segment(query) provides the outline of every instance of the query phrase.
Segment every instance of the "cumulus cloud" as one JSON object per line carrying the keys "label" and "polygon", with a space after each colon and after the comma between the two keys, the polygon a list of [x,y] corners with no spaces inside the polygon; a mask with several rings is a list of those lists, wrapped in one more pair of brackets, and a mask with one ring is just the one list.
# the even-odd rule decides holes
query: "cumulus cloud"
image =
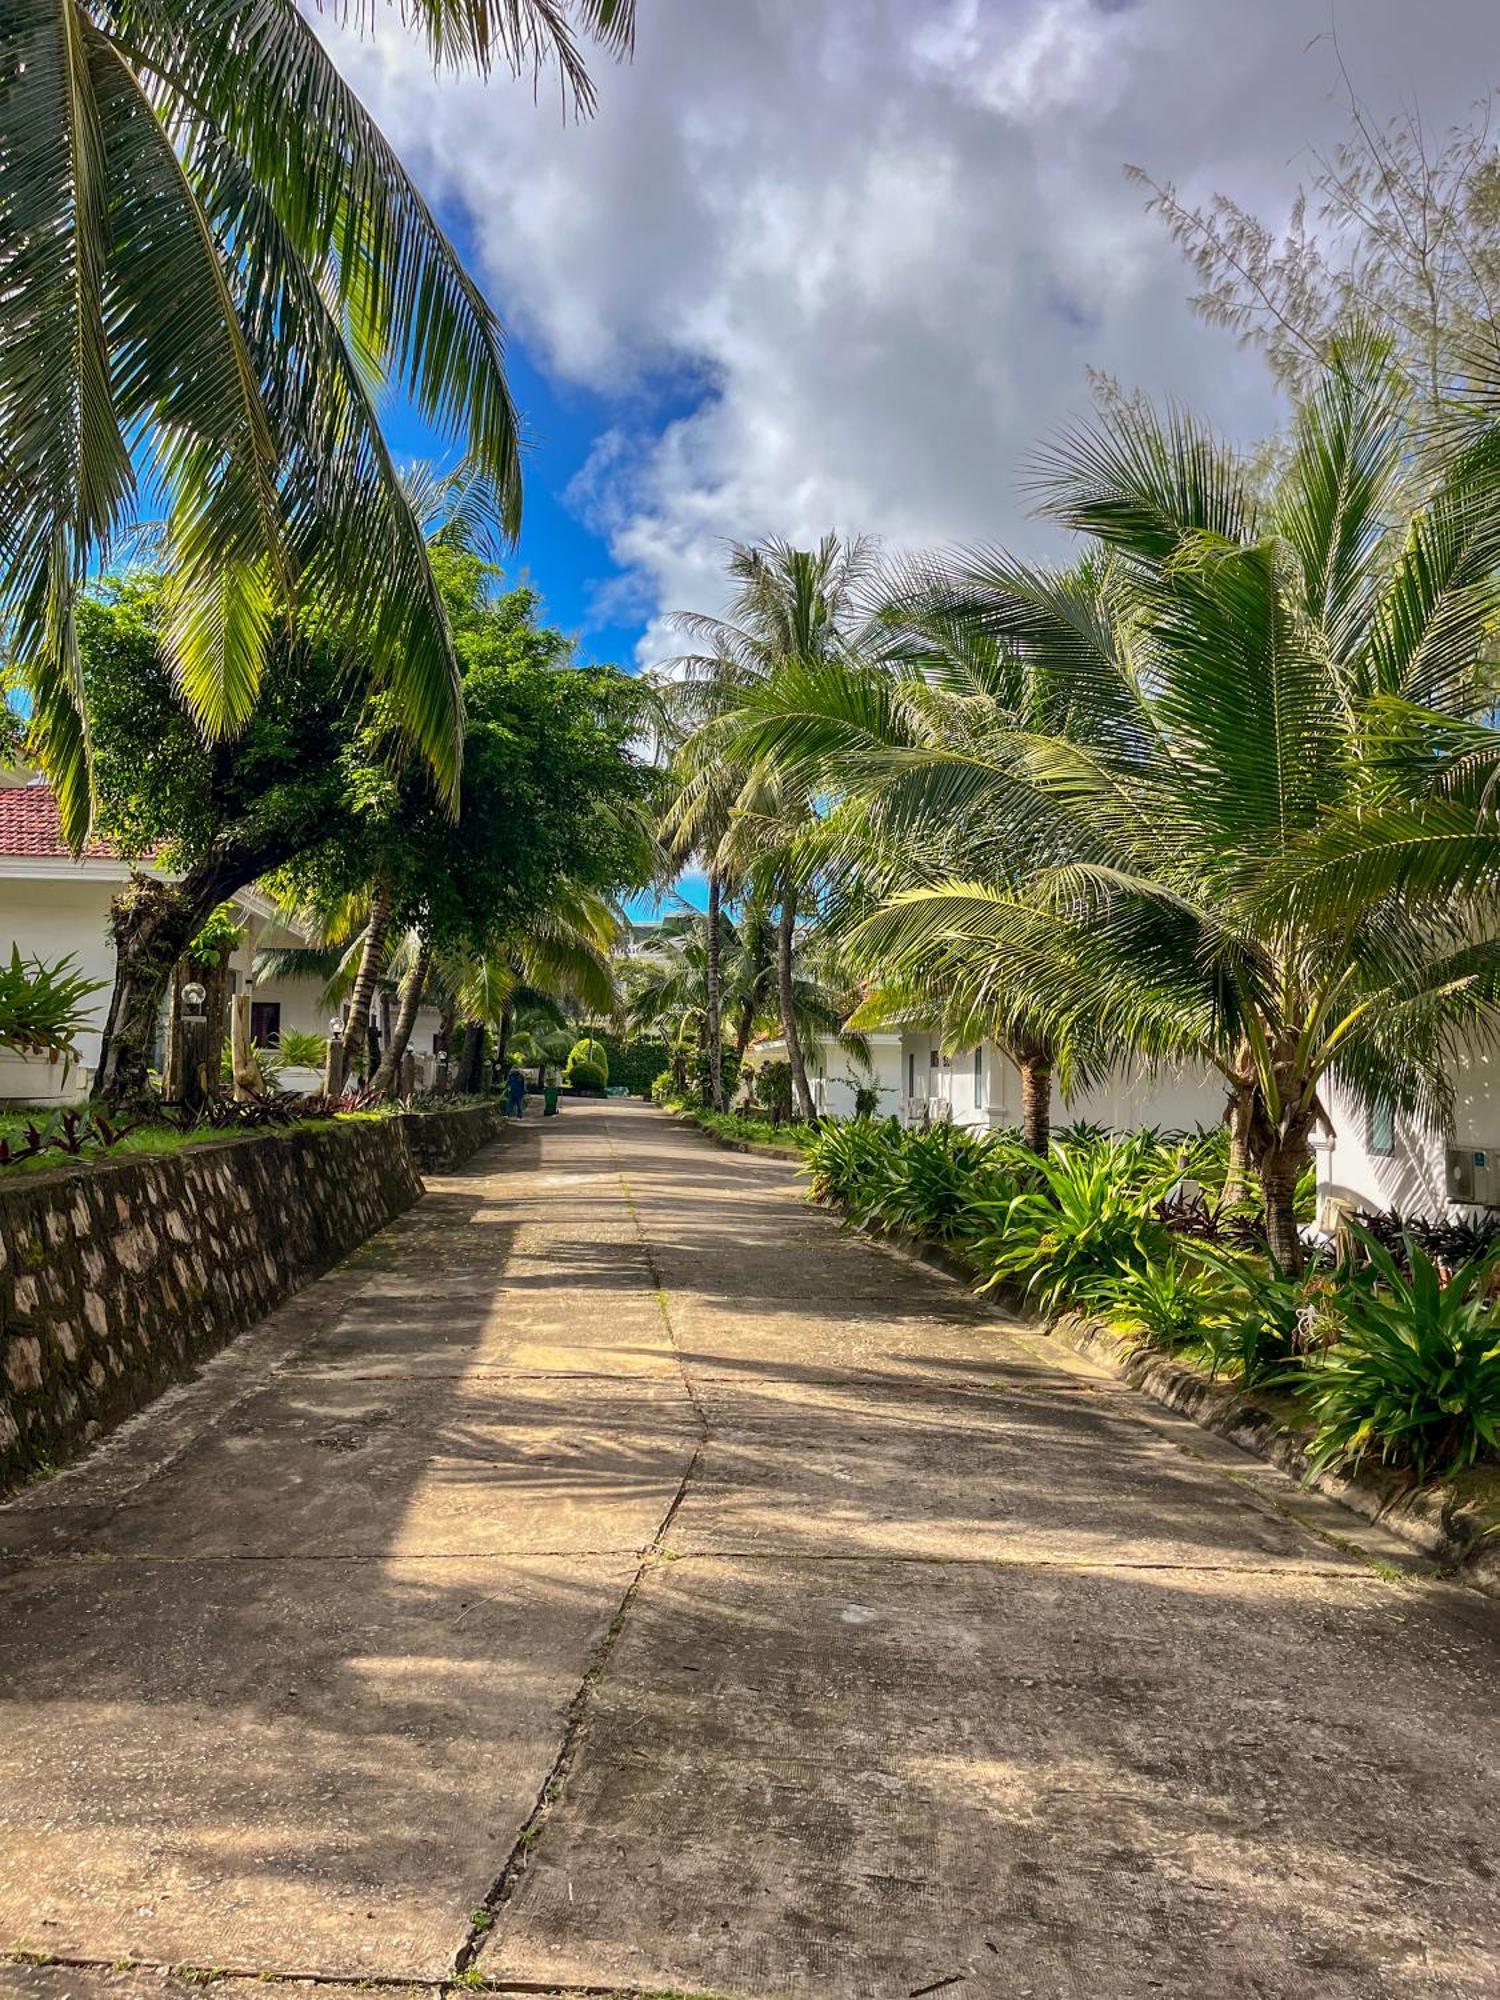
{"label": "cumulus cloud", "polygon": [[521,85],[436,82],[398,32],[340,45],[340,59],[432,194],[464,209],[484,282],[546,368],[618,399],[618,412],[573,492],[626,574],[619,597],[647,620],[643,659],[675,650],[664,613],[718,604],[723,542],[772,531],[810,538],[830,527],[875,534],[894,546],[1000,538],[1034,552],[1047,538],[1027,514],[1017,474],[1029,444],[1087,402],[1087,368],[1197,404],[1237,436],[1256,437],[1276,419],[1262,366],[1189,315],[1183,266],[1120,173],[1130,159],[1201,197],[1220,187],[1277,214],[1307,168],[1305,149],[1342,129],[1341,83],[1327,30],[1332,24],[1360,94],[1380,113],[1418,102],[1429,123],[1448,124],[1490,83],[1491,21],[1477,0],[1418,10],[1406,0],[1368,0],[1319,16],[1298,0],[830,0],[648,0],[632,67],[599,69],[600,114],[578,127]]}

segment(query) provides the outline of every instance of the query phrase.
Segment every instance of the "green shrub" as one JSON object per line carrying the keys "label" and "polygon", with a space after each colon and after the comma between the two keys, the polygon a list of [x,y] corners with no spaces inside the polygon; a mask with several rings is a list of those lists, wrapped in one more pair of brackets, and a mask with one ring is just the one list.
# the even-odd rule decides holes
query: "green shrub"
{"label": "green shrub", "polygon": [[581,1062],[599,1071],[605,1085],[611,1076],[608,1056],[603,1046],[597,1039],[586,1037],[575,1042],[568,1055],[565,1075]]}
{"label": "green shrub", "polygon": [[1102,1310],[1105,1320],[1118,1332],[1138,1335],[1153,1346],[1174,1353],[1201,1343],[1212,1353],[1223,1289],[1170,1249],[1152,1263],[1095,1281],[1091,1298]]}
{"label": "green shrub", "polygon": [[1368,1266],[1340,1289],[1336,1299],[1337,1337],[1308,1368],[1303,1391],[1316,1426],[1310,1456],[1312,1468],[1357,1467],[1372,1451],[1384,1463],[1411,1467],[1420,1482],[1500,1449],[1500,1322],[1488,1293],[1497,1258],[1492,1253],[1456,1268],[1445,1285],[1435,1261],[1413,1243],[1408,1249],[1409,1276],[1384,1247],[1355,1226]]}
{"label": "green shrub", "polygon": [[861,1203],[861,1219],[887,1230],[929,1235],[949,1243],[972,1236],[979,1223],[978,1200],[984,1195],[996,1200],[1016,1192],[1016,1181],[1000,1167],[999,1150],[985,1136],[941,1123],[921,1132],[896,1133],[875,1180]]}
{"label": "green shrub", "polygon": [[671,1106],[680,1100],[680,1091],[675,1077],[670,1069],[664,1069],[656,1077],[651,1087],[650,1093],[651,1101],[658,1106]]}
{"label": "green shrub", "polygon": [[807,1150],[811,1200],[832,1202],[849,1208],[857,1220],[863,1220],[871,1203],[883,1195],[891,1163],[904,1137],[895,1119],[879,1124],[864,1122],[826,1122],[819,1127]]}
{"label": "green shrub", "polygon": [[589,1039],[604,1052],[608,1076],[612,1085],[636,1096],[649,1097],[654,1080],[669,1063],[669,1053],[665,1041],[659,1037],[626,1038],[596,1025],[589,1030]]}
{"label": "green shrub", "polygon": [[1232,1254],[1207,1243],[1193,1245],[1194,1258],[1214,1271],[1222,1282],[1220,1319],[1209,1345],[1209,1358],[1215,1374],[1235,1365],[1247,1387],[1284,1369],[1308,1342],[1308,1329],[1315,1315],[1314,1290],[1307,1283],[1289,1279],[1253,1256]]}
{"label": "green shrub", "polygon": [[279,1034],[277,1047],[281,1060],[286,1067],[311,1069],[321,1071],[325,1065],[327,1054],[326,1038],[313,1032],[286,1029]]}
{"label": "green shrub", "polygon": [[[700,1049],[694,1052],[692,1068],[693,1086],[698,1101],[705,1109],[712,1106],[712,1059],[708,1050]],[[721,1048],[719,1056],[724,1099],[726,1105],[732,1100],[739,1075],[740,1065],[738,1057],[732,1048]]]}
{"label": "green shrub", "polygon": [[816,1136],[815,1128],[798,1124],[773,1125],[769,1120],[756,1119],[733,1113],[717,1113],[688,1105],[685,1110],[691,1120],[703,1129],[722,1138],[761,1144],[772,1144],[784,1149],[790,1146],[806,1148]]}
{"label": "green shrub", "polygon": [[564,1072],[563,1082],[574,1091],[603,1094],[607,1087],[607,1075],[597,1064],[579,1058],[575,1056],[569,1062]]}
{"label": "green shrub", "polygon": [[77,1036],[92,1017],[93,1010],[83,1004],[102,989],[100,983],[82,977],[71,955],[49,964],[37,958],[23,960],[18,945],[13,944],[9,962],[0,958],[0,1048],[55,1060],[73,1055]]}
{"label": "green shrub", "polygon": [[1049,1159],[1035,1159],[1032,1184],[1007,1195],[978,1197],[975,1204],[981,1215],[971,1250],[985,1276],[984,1288],[1006,1282],[1018,1285],[1050,1313],[1069,1303],[1089,1303],[1099,1282],[1144,1269],[1170,1253],[1170,1233],[1154,1213],[1161,1178],[1135,1172],[1139,1148],[1129,1141],[1119,1146],[1108,1144],[1059,1145]]}

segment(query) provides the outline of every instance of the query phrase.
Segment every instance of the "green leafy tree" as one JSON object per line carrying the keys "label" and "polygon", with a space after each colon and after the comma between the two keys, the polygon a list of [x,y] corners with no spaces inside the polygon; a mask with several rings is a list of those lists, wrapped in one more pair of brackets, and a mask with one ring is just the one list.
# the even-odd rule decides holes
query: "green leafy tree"
{"label": "green leafy tree", "polygon": [[[457,672],[419,526],[396,478],[372,403],[372,381],[399,383],[431,423],[459,438],[507,524],[516,524],[520,492],[517,434],[496,318],[384,138],[294,0],[11,0],[0,34],[0,611],[33,706],[35,747],[56,788],[68,836],[80,842],[89,825],[89,710],[75,622],[79,596],[133,518],[143,478],[164,495],[168,592],[162,638],[193,715],[210,740],[231,738],[252,716],[285,601],[311,606],[358,641],[360,665],[398,695],[402,726],[450,797],[457,789],[461,733]],[[531,67],[554,60],[581,108],[591,99],[570,21],[619,51],[630,45],[631,0],[417,0],[402,12],[425,33],[434,60],[449,68]]]}
{"label": "green leafy tree", "polygon": [[462,674],[467,716],[460,818],[455,820],[423,759],[403,753],[387,694],[350,708],[338,653],[310,641],[289,646],[283,668],[267,679],[249,725],[229,743],[204,742],[183,703],[159,639],[164,584],[153,579],[128,582],[84,604],[82,655],[93,708],[101,826],[130,855],[156,851],[181,874],[175,882],[140,876],[114,902],[117,971],[99,1083],[112,1098],[141,1091],[161,997],[171,967],[215,906],[250,883],[271,875],[289,899],[330,911],[384,884],[386,921],[398,933],[414,926],[435,950],[483,953],[544,910],[564,884],[607,889],[639,879],[657,782],[632,751],[639,699],[631,679],[611,668],[575,668],[563,636],[537,624],[534,592],[493,592],[491,574],[477,556],[441,548],[435,552]]}

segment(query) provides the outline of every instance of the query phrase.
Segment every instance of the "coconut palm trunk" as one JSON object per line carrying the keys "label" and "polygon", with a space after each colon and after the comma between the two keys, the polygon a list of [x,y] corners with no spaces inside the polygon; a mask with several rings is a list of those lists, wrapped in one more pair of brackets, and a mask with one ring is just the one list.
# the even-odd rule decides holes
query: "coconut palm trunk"
{"label": "coconut palm trunk", "polygon": [[394,1092],[422,1000],[424,987],[431,960],[431,949],[425,940],[420,943],[413,963],[401,987],[397,1014],[390,1040],[372,1080],[372,1088],[386,1095]]}
{"label": "coconut palm trunk", "polygon": [[482,1091],[487,1033],[486,1024],[482,1020],[471,1018],[465,1021],[462,1060],[458,1088],[461,1094],[476,1095]]}
{"label": "coconut palm trunk", "polygon": [[710,868],[708,876],[706,963],[707,1003],[705,1026],[705,1047],[709,1060],[710,1099],[713,1110],[722,1113],[725,1109],[722,1054],[721,959],[720,915],[721,911],[721,886],[717,870]]}
{"label": "coconut palm trunk", "polygon": [[1277,1077],[1278,1093],[1285,1110],[1275,1119],[1258,1090],[1255,1095],[1249,1126],[1249,1147],[1264,1201],[1267,1247],[1272,1260],[1286,1275],[1301,1275],[1303,1254],[1295,1209],[1296,1184],[1311,1159],[1310,1137],[1318,1113],[1303,1106],[1296,1076]]}
{"label": "coconut palm trunk", "polygon": [[782,1031],[792,1075],[796,1113],[802,1123],[813,1123],[816,1115],[794,1011],[794,958],[796,915],[795,894],[787,884],[782,895],[777,934],[777,968],[779,1008]]}
{"label": "coconut palm trunk", "polygon": [[1034,1048],[1022,1048],[1017,1057],[1020,1080],[1022,1137],[1027,1149],[1045,1158],[1050,1145],[1052,1064],[1049,1054]]}
{"label": "coconut palm trunk", "polygon": [[392,905],[389,887],[382,881],[377,881],[372,890],[370,911],[358,970],[349,1005],[349,1017],[345,1035],[346,1074],[353,1076],[359,1072],[365,1056],[370,1012],[378,980],[385,966]]}
{"label": "coconut palm trunk", "polygon": [[1222,1199],[1226,1207],[1245,1201],[1255,1177],[1251,1154],[1250,1132],[1254,1105],[1254,1086],[1242,1078],[1235,1078],[1230,1085],[1225,1115],[1229,1138],[1228,1161]]}

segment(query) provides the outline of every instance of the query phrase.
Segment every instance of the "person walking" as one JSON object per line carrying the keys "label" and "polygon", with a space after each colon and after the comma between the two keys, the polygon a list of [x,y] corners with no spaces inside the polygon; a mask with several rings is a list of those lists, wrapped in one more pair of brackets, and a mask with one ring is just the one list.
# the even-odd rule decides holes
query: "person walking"
{"label": "person walking", "polygon": [[512,1066],[507,1081],[507,1115],[519,1119],[523,1118],[527,1085],[525,1075],[519,1066]]}

